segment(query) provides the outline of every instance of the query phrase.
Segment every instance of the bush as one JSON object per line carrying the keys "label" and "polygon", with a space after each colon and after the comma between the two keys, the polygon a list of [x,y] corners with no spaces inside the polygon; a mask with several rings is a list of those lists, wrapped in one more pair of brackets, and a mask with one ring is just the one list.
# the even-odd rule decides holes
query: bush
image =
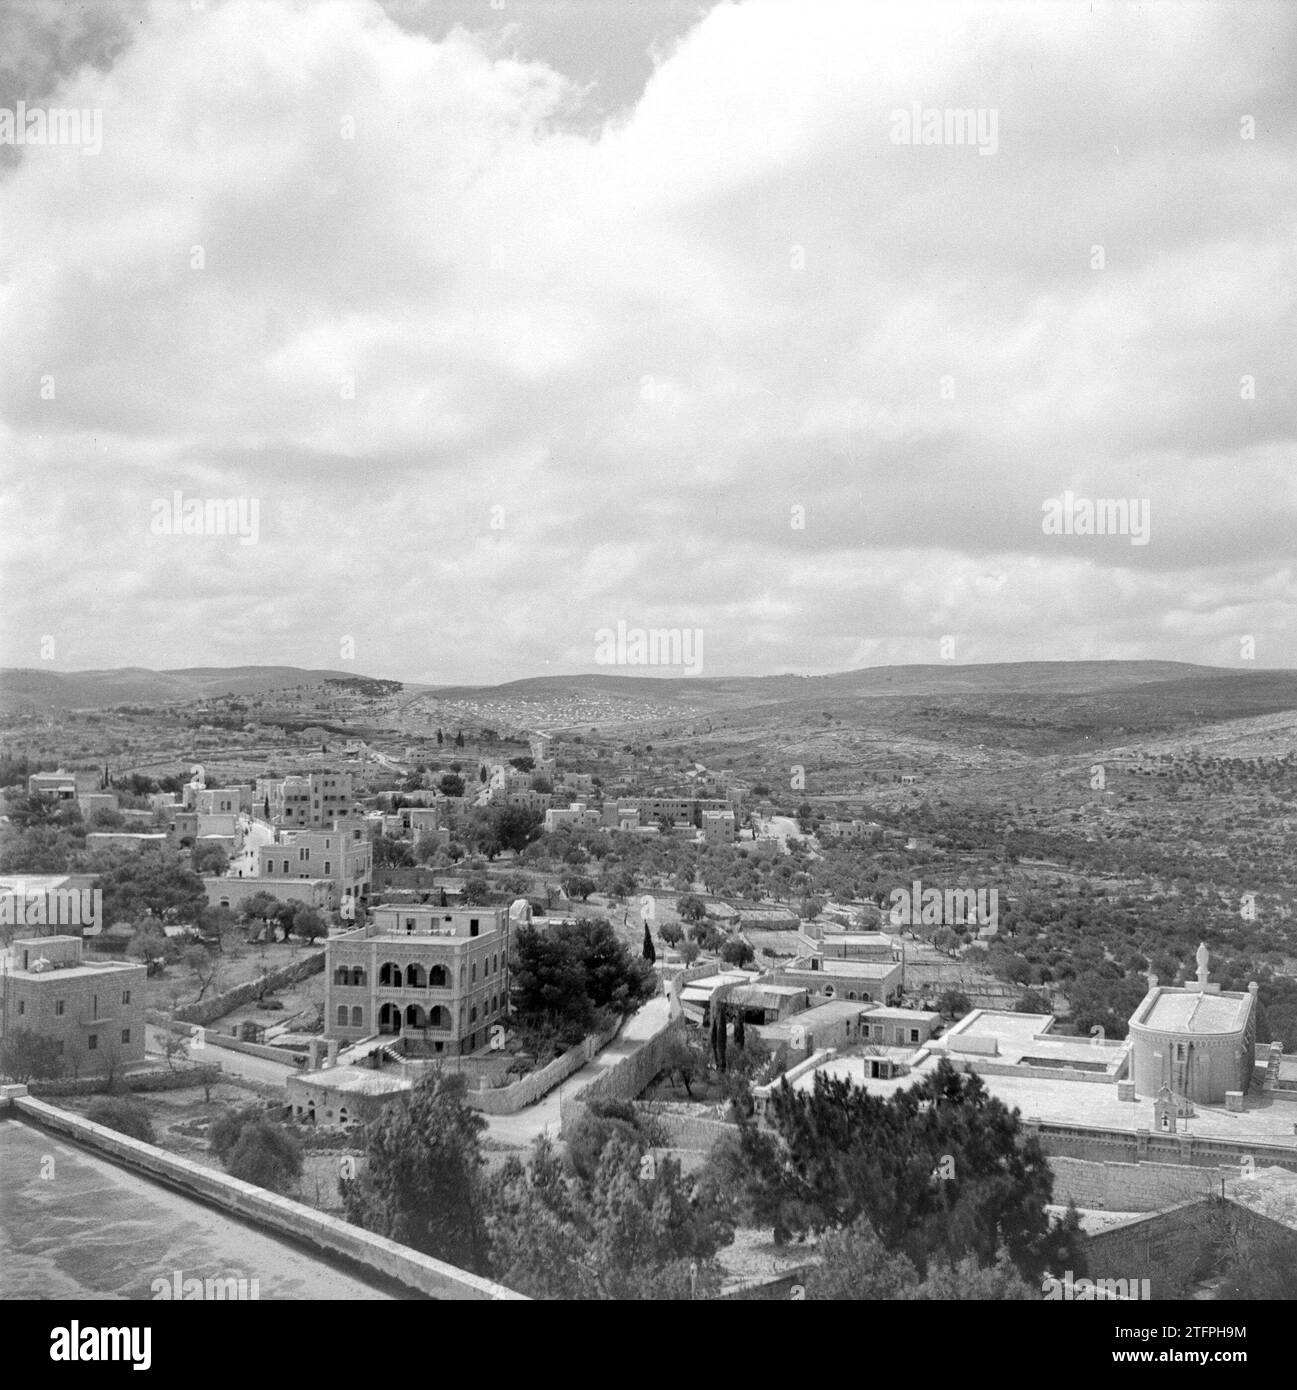
{"label": "bush", "polygon": [[148,1110],[140,1101],[124,1096],[106,1096],[95,1101],[87,1110],[86,1117],[91,1122],[109,1128],[145,1143],[155,1144],[155,1134]]}
{"label": "bush", "polygon": [[245,1125],[225,1164],[231,1176],[276,1192],[288,1191],[300,1176],[302,1168],[301,1150],[294,1135],[284,1127],[272,1124],[262,1119]]}

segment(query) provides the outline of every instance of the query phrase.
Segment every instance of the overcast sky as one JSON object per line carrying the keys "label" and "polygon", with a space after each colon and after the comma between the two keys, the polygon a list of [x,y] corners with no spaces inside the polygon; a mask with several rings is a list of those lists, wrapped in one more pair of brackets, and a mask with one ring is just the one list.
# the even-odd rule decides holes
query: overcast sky
{"label": "overcast sky", "polygon": [[[707,674],[831,671],[894,662],[1152,658],[1259,667],[1297,666],[1297,495],[1294,254],[1297,241],[1297,5],[792,3],[318,3],[21,4],[1,22],[0,106],[100,111],[102,146],[0,145],[0,448],[4,464],[2,664],[50,668],[288,663],[419,681],[486,681],[595,668],[602,627],[701,629]],[[177,494],[256,503],[256,537],[158,534]],[[1048,502],[1131,501],[1126,535],[1047,534]],[[923,121],[942,143],[906,142],[915,107]]]}

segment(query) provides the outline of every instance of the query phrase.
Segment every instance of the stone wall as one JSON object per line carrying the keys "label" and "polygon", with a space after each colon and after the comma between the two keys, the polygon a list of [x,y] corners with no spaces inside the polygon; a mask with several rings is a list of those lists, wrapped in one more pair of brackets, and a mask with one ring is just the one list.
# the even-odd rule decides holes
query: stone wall
{"label": "stone wall", "polygon": [[669,1138],[672,1148],[706,1154],[721,1137],[738,1133],[737,1126],[711,1113],[700,1113],[705,1107],[653,1102],[636,1102],[636,1109],[658,1124]]}
{"label": "stone wall", "polygon": [[1054,1201],[1059,1204],[1074,1202],[1080,1208],[1129,1212],[1154,1211],[1219,1193],[1222,1179],[1237,1179],[1240,1171],[1238,1166],[1223,1168],[1156,1163],[1095,1162],[1059,1156],[1050,1156],[1049,1165],[1054,1175]]}
{"label": "stone wall", "polygon": [[244,1005],[255,1002],[263,996],[325,970],[325,953],[321,951],[308,955],[297,961],[269,972],[255,980],[232,988],[205,1001],[184,1006],[175,1010],[172,1017],[175,1021],[207,1025]]}
{"label": "stone wall", "polygon": [[1278,1166],[1297,1172],[1297,1147],[1236,1139],[1219,1139],[1184,1133],[1162,1135],[1143,1130],[1134,1132],[1081,1125],[1064,1125],[1028,1117],[1022,1122],[1025,1132],[1037,1134],[1047,1155],[1117,1163],[1154,1163],[1211,1168],[1231,1167],[1237,1177],[1243,1158],[1250,1157],[1257,1167]]}
{"label": "stone wall", "polygon": [[[208,1068],[202,1067],[183,1067],[174,1071],[154,1070],[127,1073],[117,1076],[111,1083],[104,1077],[68,1079],[32,1080],[27,1087],[32,1095],[55,1097],[80,1096],[128,1091],[144,1093],[189,1088],[202,1084],[201,1072]],[[219,1066],[211,1068],[219,1073]]]}
{"label": "stone wall", "polygon": [[564,1106],[561,1121],[562,1136],[568,1139],[574,1127],[587,1112],[587,1105],[593,1101],[634,1101],[662,1069],[668,1046],[679,1029],[683,1027],[683,1019],[669,1020],[661,1030],[582,1089]]}
{"label": "stone wall", "polygon": [[204,1053],[212,1049],[222,1049],[254,1056],[286,1065],[299,1067],[305,1065],[308,1056],[304,1053],[264,1044],[257,1044],[244,1041],[232,1035],[220,1033],[200,1025],[179,1024],[169,1029],[190,1037],[190,1057],[196,1061],[209,1061],[213,1064],[220,1065],[215,1059],[194,1057],[195,1052]]}
{"label": "stone wall", "polygon": [[513,1114],[537,1101],[585,1065],[616,1036],[621,1026],[621,1020],[600,1034],[592,1034],[541,1069],[507,1086],[468,1091],[465,1096],[466,1104],[476,1110],[495,1115]]}
{"label": "stone wall", "polygon": [[512,1300],[524,1297],[492,1281],[471,1274],[289,1199],[134,1139],[27,1096],[12,1097],[10,1103],[22,1119],[85,1146],[130,1169],[267,1230],[280,1233],[330,1255],[343,1257],[378,1275],[394,1280],[437,1300]]}
{"label": "stone wall", "polygon": [[1193,1200],[1161,1212],[1143,1216],[1086,1237],[1084,1249],[1088,1266],[1087,1277],[1094,1279],[1149,1279],[1151,1297],[1156,1300],[1181,1299],[1194,1280],[1207,1273],[1215,1259],[1216,1244],[1211,1235],[1213,1213],[1221,1208],[1219,1202]]}

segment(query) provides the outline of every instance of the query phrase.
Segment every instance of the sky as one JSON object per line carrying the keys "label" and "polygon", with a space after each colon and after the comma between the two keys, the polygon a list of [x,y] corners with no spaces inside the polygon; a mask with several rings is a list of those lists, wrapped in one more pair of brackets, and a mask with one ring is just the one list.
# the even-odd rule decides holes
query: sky
{"label": "sky", "polygon": [[[0,23],[0,211],[0,665],[53,669],[288,664],[423,682],[492,682],[562,672],[680,675],[682,650],[703,675],[823,672],[898,663],[1154,658],[1258,669],[1297,666],[1297,295],[1297,6],[1274,4],[884,4],[757,0],[737,4],[215,0],[77,5],[17,2]],[[15,143],[36,109],[86,113],[63,143]],[[635,632],[677,633],[645,667]]]}

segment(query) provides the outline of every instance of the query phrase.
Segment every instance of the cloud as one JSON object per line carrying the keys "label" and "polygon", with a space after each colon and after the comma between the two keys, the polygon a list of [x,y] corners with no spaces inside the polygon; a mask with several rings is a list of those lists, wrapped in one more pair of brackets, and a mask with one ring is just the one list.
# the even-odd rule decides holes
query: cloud
{"label": "cloud", "polygon": [[[942,636],[957,634],[957,660],[1138,656],[1231,663],[1249,632],[1261,666],[1297,662],[1292,540],[1297,522],[1290,339],[1297,20],[1281,6],[1256,5],[1242,26],[1231,7],[719,5],[686,26],[581,47],[575,19],[503,32],[449,26],[418,5],[234,3],[151,7],[126,42],[27,33],[32,100],[103,111],[103,151],[28,146],[0,173],[0,330],[8,349],[0,396],[6,466],[5,663],[31,665],[52,633],[60,668],[265,662],[335,665],[349,635],[358,669],[410,679],[506,679],[544,669],[593,669],[594,630],[615,623],[705,628],[708,672],[835,669],[861,661],[936,661]],[[259,542],[149,533],[153,499],[185,495],[259,500]],[[1151,537],[1045,535],[1041,504],[1065,493],[1149,502]],[[894,144],[896,111],[994,110],[997,146]]]}

